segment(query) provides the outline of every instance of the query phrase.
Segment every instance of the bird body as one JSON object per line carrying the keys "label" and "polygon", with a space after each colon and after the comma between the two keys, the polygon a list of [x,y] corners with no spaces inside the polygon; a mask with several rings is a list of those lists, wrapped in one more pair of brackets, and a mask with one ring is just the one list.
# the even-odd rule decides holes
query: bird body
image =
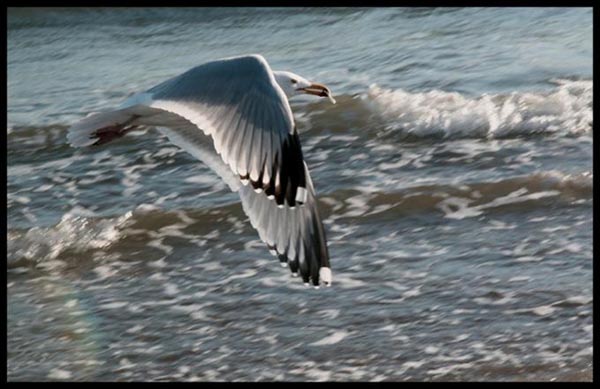
{"label": "bird body", "polygon": [[263,57],[258,54],[213,61],[196,67],[127,99],[115,110],[92,114],[72,126],[67,135],[69,143],[76,147],[95,146],[110,142],[141,126],[154,126],[172,142],[203,162],[223,179],[232,191],[238,191],[244,212],[272,253],[278,256],[282,264],[288,264],[293,274],[300,274],[305,283],[311,282],[317,287],[321,281],[326,285],[331,285],[331,273],[325,233],[318,211],[316,197],[309,171],[303,157],[301,145],[288,99],[303,93],[332,98],[328,88],[321,84],[313,83],[289,71],[273,72]]}

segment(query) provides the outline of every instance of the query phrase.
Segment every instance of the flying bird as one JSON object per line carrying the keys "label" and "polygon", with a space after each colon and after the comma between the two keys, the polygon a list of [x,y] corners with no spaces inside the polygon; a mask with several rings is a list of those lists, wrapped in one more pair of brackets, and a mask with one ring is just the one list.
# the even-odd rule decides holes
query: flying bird
{"label": "flying bird", "polygon": [[308,94],[328,98],[335,103],[329,88],[287,71],[273,71],[262,55],[249,55],[218,60],[200,65],[142,92],[130,96],[116,109],[89,115],[69,128],[67,138],[73,147],[97,146],[112,141],[141,126],[154,126],[172,142],[185,150],[208,166],[224,180],[231,190],[239,193],[243,209],[250,221],[272,253],[277,256],[283,266],[288,265],[293,275],[300,274],[305,284],[312,283],[317,289],[320,284],[331,285],[332,278],[325,232],[319,215],[314,187],[303,155],[300,141],[288,99],[294,96]]}

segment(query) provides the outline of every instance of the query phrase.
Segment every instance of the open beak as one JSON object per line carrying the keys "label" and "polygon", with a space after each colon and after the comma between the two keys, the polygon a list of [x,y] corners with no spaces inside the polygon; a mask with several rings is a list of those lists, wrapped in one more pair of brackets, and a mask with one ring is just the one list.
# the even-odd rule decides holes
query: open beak
{"label": "open beak", "polygon": [[305,93],[314,95],[322,97],[328,97],[330,101],[334,104],[336,103],[335,99],[333,98],[329,89],[325,85],[317,83],[313,83],[308,87],[299,89]]}

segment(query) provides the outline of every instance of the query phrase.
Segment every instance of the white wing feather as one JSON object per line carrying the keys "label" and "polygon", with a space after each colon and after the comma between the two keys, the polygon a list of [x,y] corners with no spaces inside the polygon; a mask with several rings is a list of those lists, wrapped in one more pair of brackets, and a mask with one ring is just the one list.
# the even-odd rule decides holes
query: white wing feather
{"label": "white wing feather", "polygon": [[157,126],[171,141],[202,161],[220,175],[233,191],[239,191],[244,210],[260,237],[281,260],[288,263],[292,272],[301,274],[304,281],[319,285],[319,279],[327,284],[331,284],[331,274],[324,230],[318,212],[314,189],[303,157],[290,106],[265,59],[257,54],[211,62],[194,68],[126,100],[117,110],[91,115],[69,129],[68,140],[74,147],[99,144],[124,134],[128,128],[143,125]]}

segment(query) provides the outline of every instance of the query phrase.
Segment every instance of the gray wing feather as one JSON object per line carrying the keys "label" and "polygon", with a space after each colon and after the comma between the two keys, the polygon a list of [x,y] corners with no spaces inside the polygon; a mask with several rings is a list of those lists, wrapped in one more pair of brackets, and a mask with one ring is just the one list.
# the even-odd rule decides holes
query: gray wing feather
{"label": "gray wing feather", "polygon": [[261,194],[257,193],[248,186],[242,186],[239,190],[243,208],[261,238],[269,247],[271,251],[276,253],[282,263],[287,263],[293,273],[300,273],[304,281],[318,286],[321,282],[329,284],[331,280],[330,266],[325,234],[319,214],[314,189],[306,165],[304,165],[305,173],[309,178],[307,182],[307,197],[304,206],[292,208],[285,206],[281,208]]}
{"label": "gray wing feather", "polygon": [[[243,208],[260,237],[279,258],[282,263],[287,263],[293,273],[300,273],[305,282],[331,284],[331,274],[325,235],[318,211],[314,189],[305,163],[289,105],[285,96],[275,81],[266,61],[261,56],[249,56],[214,62],[200,66],[128,99],[117,110],[97,114],[84,119],[69,130],[69,142],[76,146],[85,146],[97,142],[97,129],[125,123],[156,126],[175,144],[183,148],[210,167],[221,176],[233,191],[239,191]],[[245,181],[250,181],[251,185],[239,185]],[[302,207],[295,207],[296,202],[303,203]]]}
{"label": "gray wing feather", "polygon": [[[305,188],[306,180],[302,166],[302,152],[295,128],[290,106],[285,95],[275,80],[270,68],[262,56],[246,56],[216,61],[196,67],[147,91],[152,100],[148,104],[152,107],[164,109],[182,116],[213,137],[215,150],[244,183],[249,179],[253,188],[269,192],[279,205],[296,206],[298,187]],[[282,187],[278,188],[274,179],[278,174]]]}

